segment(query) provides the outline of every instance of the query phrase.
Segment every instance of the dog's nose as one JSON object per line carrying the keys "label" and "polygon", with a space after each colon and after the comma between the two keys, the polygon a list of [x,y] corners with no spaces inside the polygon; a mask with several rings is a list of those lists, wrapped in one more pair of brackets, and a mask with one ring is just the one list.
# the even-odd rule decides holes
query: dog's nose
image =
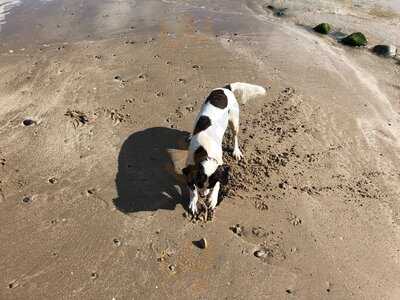
{"label": "dog's nose", "polygon": [[205,189],[207,190],[199,191],[200,196],[202,197],[206,197],[209,193],[209,189]]}

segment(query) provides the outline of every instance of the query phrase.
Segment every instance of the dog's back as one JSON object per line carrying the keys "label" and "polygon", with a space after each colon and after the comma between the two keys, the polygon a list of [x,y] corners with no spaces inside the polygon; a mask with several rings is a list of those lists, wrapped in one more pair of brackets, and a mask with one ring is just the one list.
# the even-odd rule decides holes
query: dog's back
{"label": "dog's back", "polygon": [[193,153],[200,145],[204,148],[210,157],[213,157],[222,163],[222,151],[221,147],[224,134],[227,128],[229,119],[229,110],[238,108],[238,104],[234,95],[233,92],[225,88],[218,88],[211,92],[205,101],[196,119],[195,125],[189,148],[190,153],[188,159],[193,160]]}

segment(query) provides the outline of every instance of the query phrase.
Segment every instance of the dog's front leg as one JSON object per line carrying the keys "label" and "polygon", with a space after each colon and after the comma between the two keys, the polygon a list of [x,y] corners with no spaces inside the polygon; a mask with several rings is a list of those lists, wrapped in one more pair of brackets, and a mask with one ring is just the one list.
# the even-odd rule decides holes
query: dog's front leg
{"label": "dog's front leg", "polygon": [[198,194],[196,186],[192,185],[194,186],[189,186],[190,192],[190,196],[189,209],[193,215],[196,215],[198,212],[197,204],[198,198]]}
{"label": "dog's front leg", "polygon": [[218,197],[220,186],[220,182],[217,181],[211,193],[209,198],[210,202],[210,207],[212,210],[215,209],[216,206],[218,202]]}

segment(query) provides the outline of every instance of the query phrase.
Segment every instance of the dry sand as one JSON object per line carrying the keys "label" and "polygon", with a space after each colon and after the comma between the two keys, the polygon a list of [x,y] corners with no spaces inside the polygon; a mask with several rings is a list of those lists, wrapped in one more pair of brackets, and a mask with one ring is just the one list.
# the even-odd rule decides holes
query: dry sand
{"label": "dry sand", "polygon": [[[351,49],[340,45],[333,36],[323,37],[308,29],[323,20],[332,23],[337,31],[348,33],[360,30],[366,33],[371,43],[398,43],[400,36],[399,16],[396,11],[369,3],[360,6],[345,1],[313,3],[309,1],[270,4],[289,7],[284,17],[275,17],[263,1],[154,1],[73,1],[38,2],[28,1],[11,10],[1,28],[0,39],[0,299],[400,299],[400,168],[399,150],[400,144],[400,63],[395,60],[376,57],[366,49]],[[211,222],[193,221],[187,216],[187,192],[179,175],[185,159],[185,139],[200,106],[211,89],[235,81],[242,81],[269,86],[268,95],[242,106],[240,141],[245,159],[238,164],[229,156],[229,143],[226,158],[232,169],[229,187]],[[207,249],[199,249],[194,241],[207,238]],[[29,127],[22,124],[27,118],[33,121]]]}

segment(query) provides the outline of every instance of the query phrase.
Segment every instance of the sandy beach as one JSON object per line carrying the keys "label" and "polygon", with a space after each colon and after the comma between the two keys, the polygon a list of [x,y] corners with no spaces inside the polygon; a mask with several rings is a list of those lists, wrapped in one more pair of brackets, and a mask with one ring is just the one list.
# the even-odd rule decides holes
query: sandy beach
{"label": "sandy beach", "polygon": [[[394,299],[400,299],[400,57],[382,58],[369,51],[375,44],[389,44],[400,48],[400,7],[397,1],[201,1],[195,0],[173,1],[94,1],[23,1],[0,2],[0,276],[0,299]],[[186,137],[205,98],[212,89],[237,81],[253,83],[267,87],[267,95],[241,105],[241,129],[239,137],[244,159],[238,163],[232,158],[228,132],[225,159],[231,168],[230,180],[212,221],[193,220],[188,212],[188,192],[181,174],[187,151]],[[352,48],[341,44],[339,38],[360,30],[368,39],[368,46]],[[331,24],[333,29],[330,35],[319,35],[311,29],[322,21]],[[200,249],[195,241],[207,239],[207,249]]]}

